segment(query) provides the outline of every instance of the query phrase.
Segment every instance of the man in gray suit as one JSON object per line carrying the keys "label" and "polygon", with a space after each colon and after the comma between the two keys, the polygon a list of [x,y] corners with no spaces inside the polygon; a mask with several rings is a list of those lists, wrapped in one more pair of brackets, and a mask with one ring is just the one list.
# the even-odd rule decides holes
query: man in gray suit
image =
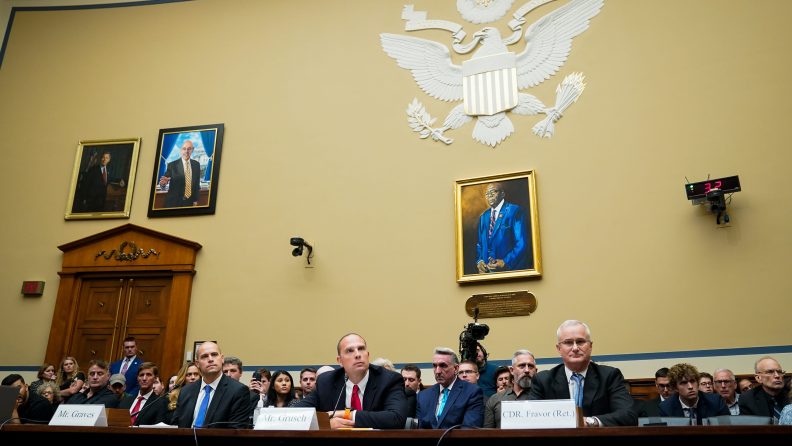
{"label": "man in gray suit", "polygon": [[557,330],[557,349],[563,360],[563,364],[546,371],[539,372],[532,379],[529,400],[573,399],[578,407],[582,407],[586,427],[617,426],[637,426],[637,416],[633,408],[633,401],[623,384],[625,378],[617,368],[596,364],[591,361],[591,353],[593,345],[590,339],[590,330],[584,323],[574,320],[567,320]]}

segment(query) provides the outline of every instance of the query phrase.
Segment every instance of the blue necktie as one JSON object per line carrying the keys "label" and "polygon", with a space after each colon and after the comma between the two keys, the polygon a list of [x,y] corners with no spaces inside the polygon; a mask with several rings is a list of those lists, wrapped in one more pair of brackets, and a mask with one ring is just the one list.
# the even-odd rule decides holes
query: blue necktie
{"label": "blue necktie", "polygon": [[774,408],[774,412],[773,417],[778,420],[781,416],[781,410],[780,406],[778,402],[775,398],[773,398]]}
{"label": "blue necktie", "polygon": [[438,420],[439,419],[441,415],[448,397],[449,389],[443,389],[443,397],[441,401],[437,415]]}
{"label": "blue necktie", "polygon": [[203,425],[210,398],[210,394],[212,389],[209,385],[205,385],[205,394],[204,398],[201,403],[194,425],[197,427],[202,427]]}
{"label": "blue necktie", "polygon": [[574,398],[576,407],[582,407],[582,399],[583,395],[582,388],[582,384],[583,376],[576,372],[573,372],[572,379],[576,382],[575,393]]}

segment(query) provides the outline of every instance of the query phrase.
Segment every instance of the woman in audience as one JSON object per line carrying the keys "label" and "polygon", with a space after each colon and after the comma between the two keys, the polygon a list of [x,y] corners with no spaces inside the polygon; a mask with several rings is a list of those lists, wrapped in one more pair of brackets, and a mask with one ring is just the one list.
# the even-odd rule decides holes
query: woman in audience
{"label": "woman in audience", "polygon": [[168,411],[166,414],[165,424],[171,424],[180,392],[185,386],[201,379],[201,375],[199,370],[195,363],[191,361],[187,361],[182,367],[177,374],[176,383],[180,386],[172,391],[169,395]]}
{"label": "woman in audience", "polygon": [[85,382],[85,375],[79,371],[79,367],[75,358],[71,357],[66,357],[61,363],[56,380],[56,384],[59,388],[61,396],[66,403],[72,395],[80,392]]}
{"label": "woman in audience", "polygon": [[272,374],[269,392],[267,394],[267,398],[265,407],[292,407],[298,403],[300,400],[295,398],[295,392],[292,377],[287,371],[279,370]]}
{"label": "woman in audience", "polygon": [[38,380],[31,383],[30,382],[29,389],[32,392],[37,392],[38,389],[42,384],[51,382],[54,383],[57,378],[54,365],[49,363],[44,363],[40,368],[37,374]]}
{"label": "woman in audience", "polygon": [[44,397],[54,405],[61,404],[62,400],[58,386],[56,386],[54,382],[47,382],[37,387],[36,393]]}
{"label": "woman in audience", "polygon": [[168,391],[172,391],[174,386],[176,385],[177,376],[179,375],[175,374],[173,375],[171,375],[168,379]]}
{"label": "woman in audience", "polygon": [[705,393],[714,393],[713,376],[705,372],[700,372],[699,386],[700,390]]}
{"label": "woman in audience", "polygon": [[506,390],[512,386],[512,376],[508,366],[501,366],[496,369],[495,374],[496,380],[497,392],[500,392]]}
{"label": "woman in audience", "polygon": [[[781,413],[779,421],[779,425],[792,425],[792,404],[788,404],[790,405],[785,406]],[[792,399],[792,391],[790,391],[789,395]]]}

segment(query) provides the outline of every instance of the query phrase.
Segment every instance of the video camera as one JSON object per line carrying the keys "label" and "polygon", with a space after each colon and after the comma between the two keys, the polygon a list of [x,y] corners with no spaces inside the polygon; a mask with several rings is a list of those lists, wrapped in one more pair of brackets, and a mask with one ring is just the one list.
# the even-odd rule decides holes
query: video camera
{"label": "video camera", "polygon": [[479,310],[478,306],[474,308],[474,323],[468,324],[460,335],[459,339],[460,341],[459,351],[460,355],[460,361],[465,361],[467,360],[475,362],[477,357],[477,341],[483,340],[489,332],[489,327],[485,324],[479,324],[477,321]]}

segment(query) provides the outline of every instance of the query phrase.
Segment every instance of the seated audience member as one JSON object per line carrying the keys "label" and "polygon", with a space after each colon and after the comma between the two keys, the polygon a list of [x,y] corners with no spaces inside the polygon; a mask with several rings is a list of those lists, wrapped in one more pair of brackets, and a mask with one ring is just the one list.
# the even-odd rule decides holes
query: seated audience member
{"label": "seated audience member", "polygon": [[241,378],[243,369],[242,361],[238,357],[229,356],[224,359],[223,366],[223,374],[239,382]]}
{"label": "seated audience member", "polygon": [[780,419],[781,413],[784,407],[790,403],[789,395],[783,391],[783,386],[784,372],[778,362],[770,357],[763,357],[755,363],[755,378],[760,385],[742,394],[739,399],[740,415],[754,415],[770,417]]}
{"label": "seated audience member", "polygon": [[[477,365],[472,361],[462,361],[459,365],[458,374],[457,374],[459,378],[472,384],[477,385],[480,376],[478,370]],[[486,405],[489,399],[485,394],[483,397],[483,404]]]}
{"label": "seated audience member", "polygon": [[124,375],[126,382],[126,387],[125,392],[129,395],[133,395],[138,393],[138,384],[136,380],[137,373],[137,369],[144,361],[136,357],[138,347],[136,339],[130,336],[124,339],[122,343],[125,357],[123,359],[110,363],[109,375],[120,374]]}
{"label": "seated audience member", "polygon": [[675,391],[671,386],[667,377],[669,369],[664,367],[655,372],[655,384],[659,392],[659,396],[653,399],[646,401],[642,404],[641,410],[638,414],[639,417],[660,417],[659,404],[674,395]]}
{"label": "seated audience member", "polygon": [[404,380],[405,387],[413,390],[416,394],[423,390],[424,388],[421,381],[421,372],[420,368],[413,364],[408,364],[402,368],[401,373]]}
{"label": "seated audience member", "polygon": [[167,390],[168,392],[172,391],[175,385],[176,385],[178,374],[174,374],[169,377],[167,381],[168,383]]}
{"label": "seated audience member", "polygon": [[295,398],[298,399],[302,399],[303,397],[303,395],[302,390],[298,389],[295,389]]}
{"label": "seated audience member", "polygon": [[699,386],[700,374],[696,368],[690,364],[682,363],[669,368],[668,377],[670,384],[676,391],[679,396],[670,398],[662,402],[659,407],[661,416],[672,417],[685,417],[691,419],[691,424],[702,425],[702,419],[723,415],[730,415],[730,412],[720,396],[700,391]]}
{"label": "seated audience member", "polygon": [[372,365],[377,365],[383,367],[388,370],[396,372],[394,365],[390,360],[381,358],[378,358],[371,362]]}
{"label": "seated audience member", "polygon": [[699,385],[699,390],[705,393],[714,393],[714,389],[713,376],[708,373],[704,372],[700,372]]}
{"label": "seated audience member", "polygon": [[504,391],[512,386],[512,376],[508,366],[500,366],[495,370],[496,384],[498,393]]}
{"label": "seated audience member", "polygon": [[738,381],[738,390],[740,394],[744,393],[750,390],[754,387],[752,382],[748,379],[744,378]]}
{"label": "seated audience member", "polygon": [[637,415],[633,410],[633,401],[623,385],[624,378],[619,369],[594,363],[590,360],[593,344],[590,338],[590,330],[584,323],[576,320],[567,320],[557,330],[557,349],[564,363],[549,370],[540,372],[533,376],[529,400],[573,399],[578,407],[582,407],[586,427],[615,426],[634,426],[638,424]]}
{"label": "seated audience member", "polygon": [[19,387],[19,393],[11,416],[11,420],[7,421],[10,424],[48,424],[55,412],[55,406],[42,396],[36,393],[29,391],[29,387],[25,382],[23,376],[16,374],[11,374],[4,378],[0,384],[4,386]]}
{"label": "seated audience member", "polygon": [[[399,374],[374,365],[369,364],[369,354],[365,340],[357,334],[351,333],[342,337],[337,344],[337,361],[341,368],[320,375],[317,380],[316,390],[298,403],[295,407],[314,407],[318,411],[330,412],[330,423],[331,428],[349,428],[404,429],[407,407],[403,381]],[[349,408],[352,412],[346,412],[343,408]]]}
{"label": "seated audience member", "polygon": [[300,384],[302,393],[301,398],[307,397],[316,387],[316,380],[317,372],[315,368],[311,367],[307,367],[302,369],[300,373]]}
{"label": "seated audience member", "polygon": [[416,414],[420,429],[447,429],[455,425],[464,424],[476,427],[483,427],[483,392],[481,388],[461,379],[457,379],[459,364],[457,356],[452,349],[437,347],[434,352],[432,367],[437,384],[425,389],[418,395]]}
{"label": "seated audience member", "polygon": [[67,404],[84,404],[95,405],[102,404],[107,408],[117,409],[119,401],[114,393],[106,386],[109,378],[109,363],[101,359],[96,359],[89,362],[88,377],[88,383],[89,387],[86,392],[74,395]]}
{"label": "seated audience member", "polygon": [[317,379],[323,373],[335,370],[335,367],[331,366],[321,366],[317,371]]}
{"label": "seated audience member", "polygon": [[118,408],[128,410],[131,418],[131,422],[133,426],[146,426],[153,425],[164,422],[166,417],[167,407],[166,400],[160,398],[155,394],[154,387],[156,379],[159,375],[158,369],[154,363],[150,362],[144,362],[139,365],[137,369],[137,381],[139,388],[138,394],[126,398],[120,402]]}
{"label": "seated audience member", "polygon": [[169,395],[168,406],[168,411],[165,422],[167,424],[173,424],[172,419],[175,413],[179,394],[186,385],[196,382],[201,378],[200,372],[196,364],[191,361],[187,361],[178,372],[176,382],[174,386],[179,385],[174,389],[172,389]]}
{"label": "seated audience member", "polygon": [[254,372],[254,376],[257,372],[260,379],[251,378],[249,389],[255,396],[258,403],[256,407],[264,407],[267,399],[267,395],[269,391],[271,380],[271,374],[269,370],[265,368],[260,368]]}
{"label": "seated audience member", "polygon": [[108,387],[116,396],[119,402],[125,398],[131,396],[125,392],[126,385],[126,381],[125,376],[119,373],[111,376],[108,381]]}
{"label": "seated audience member", "polygon": [[715,371],[714,376],[714,384],[716,392],[722,397],[732,416],[740,414],[738,402],[740,395],[736,393],[737,383],[734,375],[731,370],[722,368]]}
{"label": "seated audience member", "polygon": [[488,364],[488,354],[482,345],[477,342],[477,356],[475,362],[478,368],[479,376],[478,386],[482,389],[484,395],[491,396],[497,393],[497,386],[495,380],[495,367]]}
{"label": "seated audience member", "polygon": [[65,402],[67,402],[71,396],[80,392],[86,380],[84,373],[80,372],[75,358],[71,357],[67,357],[61,362],[56,381],[56,385],[58,385],[61,395]]}
{"label": "seated audience member", "polygon": [[633,411],[637,414],[642,413],[644,409],[643,407],[644,401],[636,398],[632,397],[632,386],[629,381],[625,380],[624,383],[625,388],[630,395],[633,400]]}
{"label": "seated audience member", "polygon": [[202,376],[201,381],[186,385],[179,393],[178,399],[172,423],[180,428],[205,427],[238,429],[247,428],[251,414],[249,389],[243,384],[224,375],[222,367],[224,358],[217,344],[210,342],[205,342],[198,348],[197,357],[197,364]]}
{"label": "seated audience member", "polygon": [[[779,421],[779,425],[792,425],[792,404],[787,404],[782,411]],[[792,399],[792,391],[790,391],[787,398]]]}
{"label": "seated audience member", "polygon": [[37,374],[37,380],[29,384],[29,391],[34,393],[38,393],[37,390],[42,384],[50,382],[55,383],[57,377],[54,365],[48,363],[44,363],[40,368]]}
{"label": "seated audience member", "polygon": [[160,378],[160,376],[156,376],[154,380],[153,390],[154,390],[155,395],[159,396],[160,398],[165,392],[165,388]]}
{"label": "seated audience member", "polygon": [[291,375],[287,371],[279,370],[272,374],[272,378],[267,396],[265,407],[294,407],[300,400],[295,398],[295,394],[294,387]]}
{"label": "seated audience member", "polygon": [[513,377],[513,384],[511,388],[493,395],[486,404],[484,410],[484,428],[500,428],[501,418],[501,401],[518,401],[527,400],[529,395],[532,378],[538,370],[535,363],[535,359],[532,353],[527,350],[519,350],[513,354],[511,370]]}
{"label": "seated audience member", "polygon": [[62,400],[59,389],[53,382],[49,382],[39,386],[39,387],[36,393],[47,399],[50,403],[56,406],[60,404]]}

